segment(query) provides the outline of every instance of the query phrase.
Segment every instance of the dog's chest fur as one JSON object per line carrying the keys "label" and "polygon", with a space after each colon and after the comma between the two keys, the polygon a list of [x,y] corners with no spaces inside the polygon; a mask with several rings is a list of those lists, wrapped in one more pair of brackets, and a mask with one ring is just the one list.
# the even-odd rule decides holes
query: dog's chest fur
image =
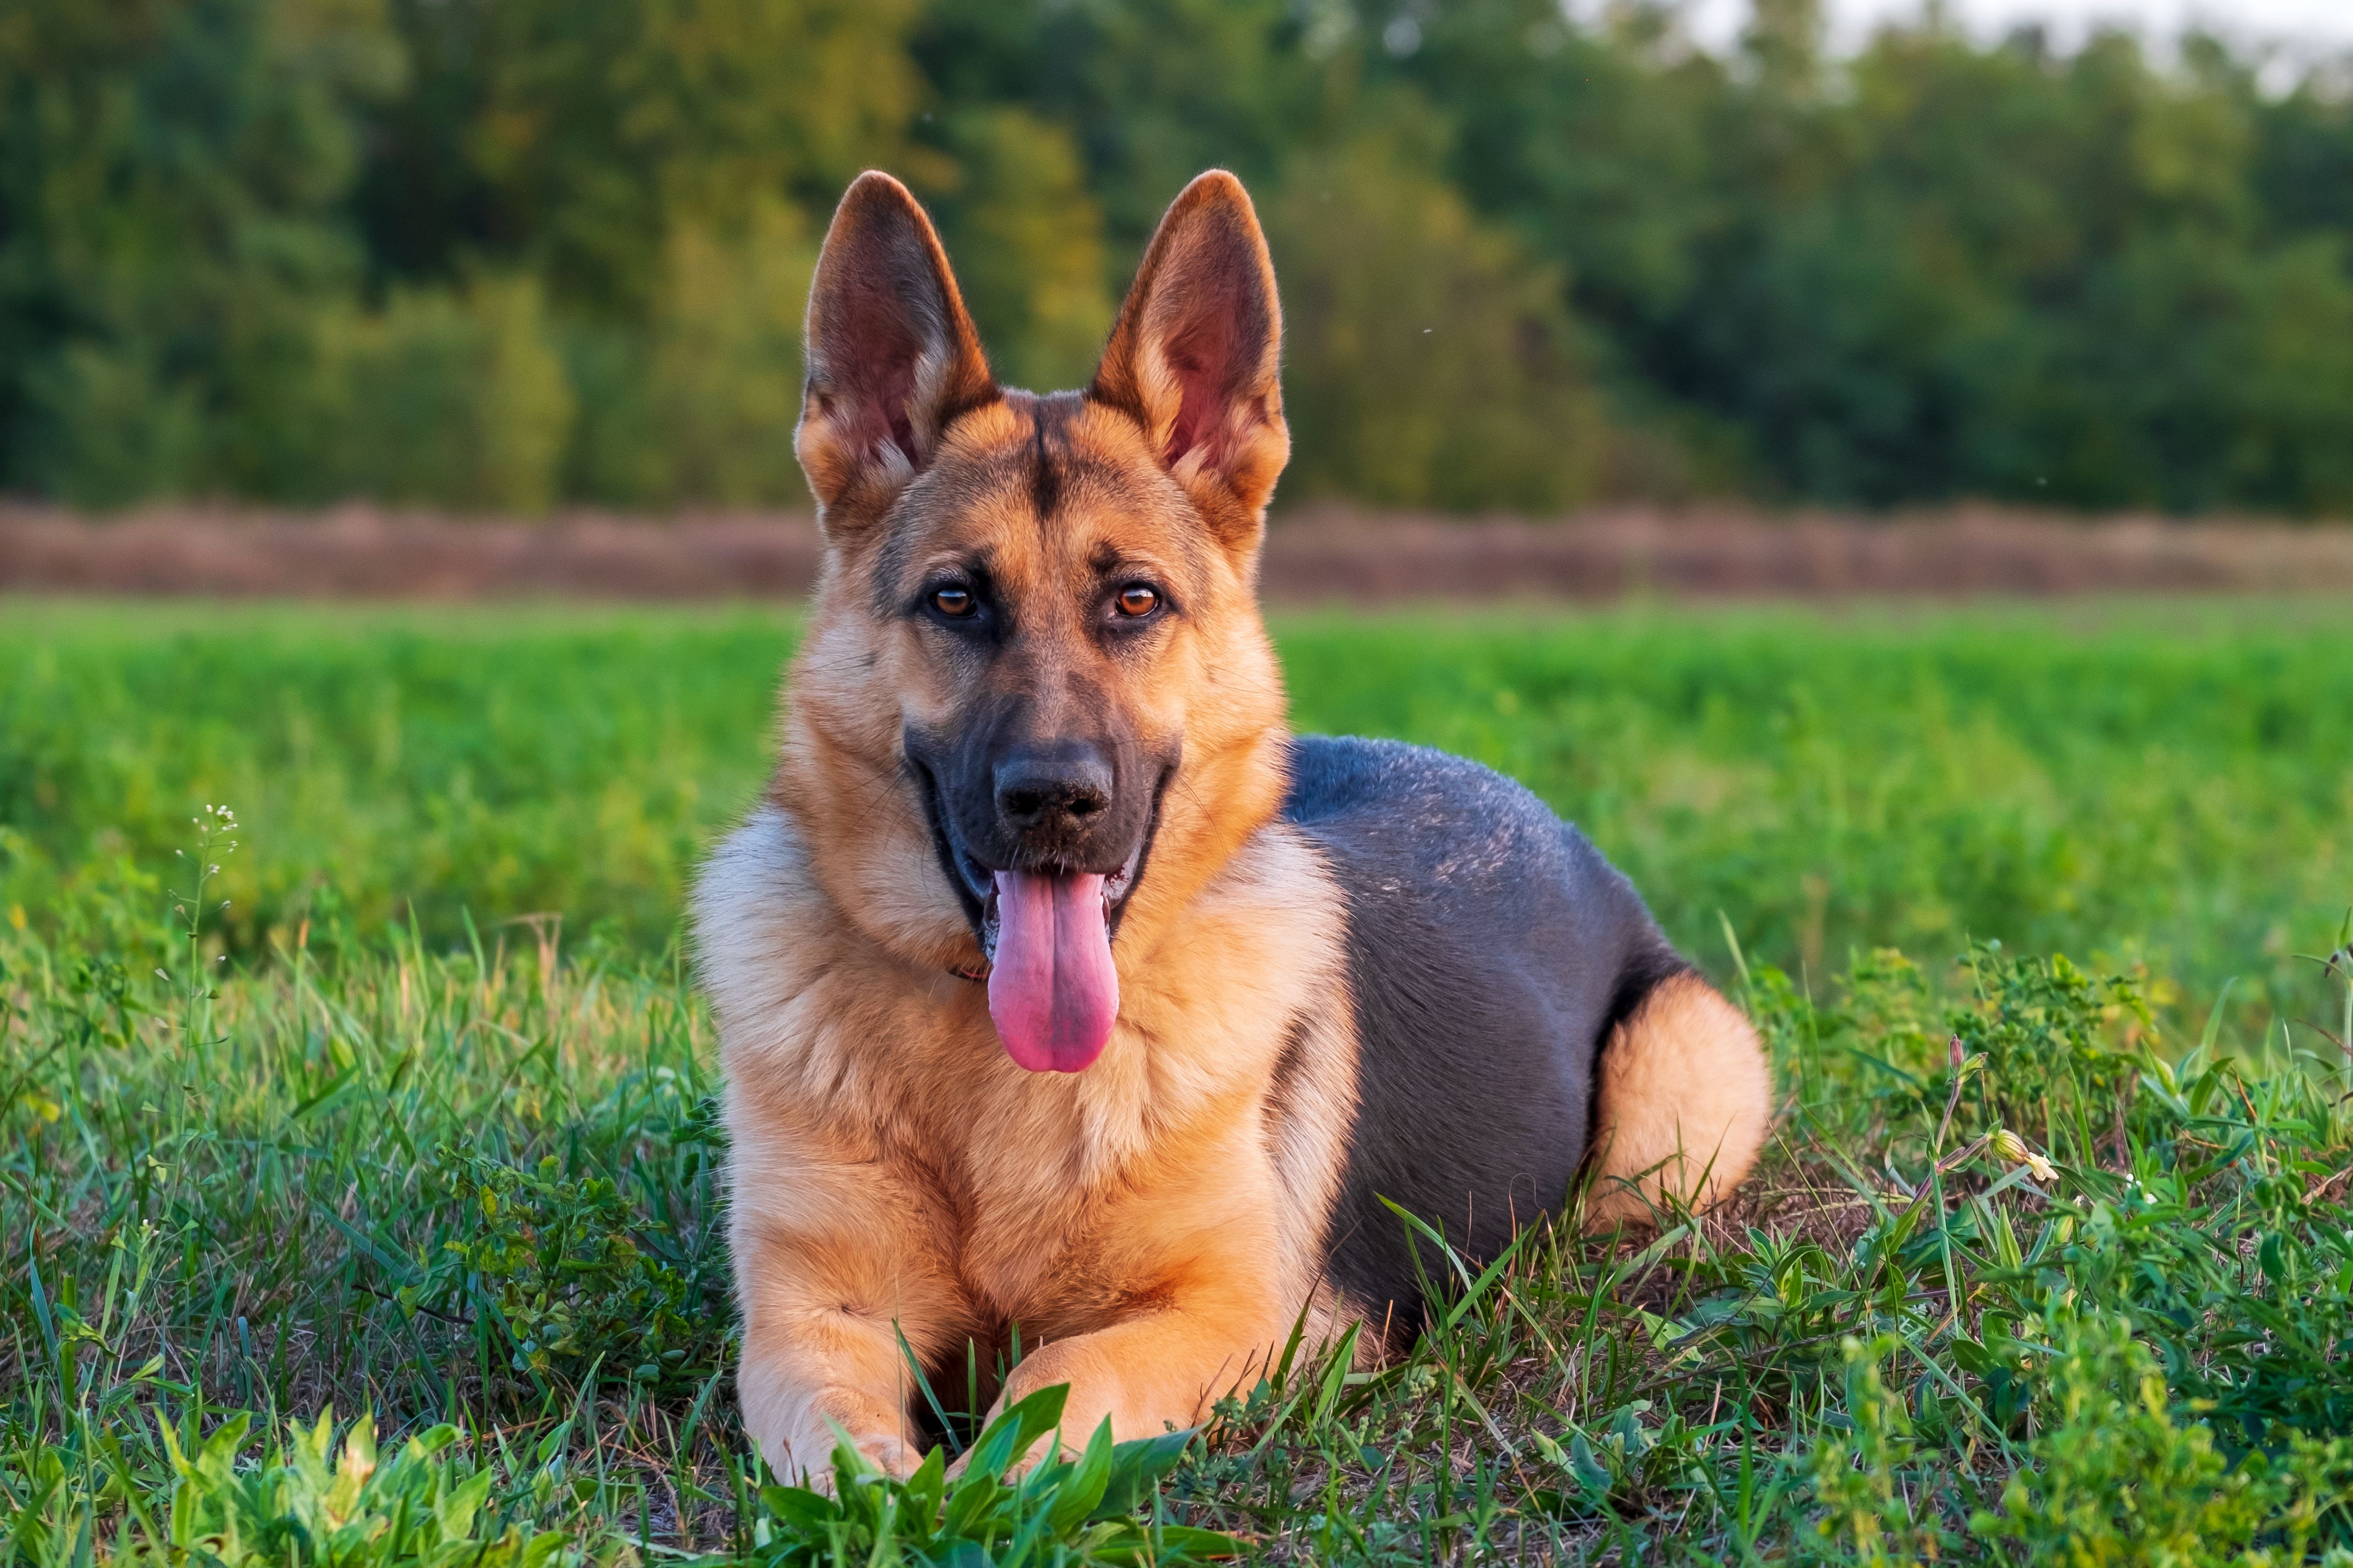
{"label": "dog's chest fur", "polygon": [[[1124,936],[1115,949],[1123,994],[1119,1026],[1102,1058],[1080,1075],[1030,1074],[998,1047],[982,984],[896,958],[847,918],[820,889],[790,816],[771,805],[757,812],[714,856],[695,900],[701,966],[722,1029],[735,1221],[809,1229],[863,1226],[878,1246],[909,1248],[963,1300],[969,1333],[1018,1319],[1027,1332],[1072,1331],[1155,1293],[1188,1226],[1264,1226],[1266,1266],[1303,1301],[1313,1288],[1353,1102],[1341,903],[1315,851],[1280,825],[1261,832],[1144,952]],[[1258,1213],[1227,1213],[1216,1195],[1255,1192]]]}

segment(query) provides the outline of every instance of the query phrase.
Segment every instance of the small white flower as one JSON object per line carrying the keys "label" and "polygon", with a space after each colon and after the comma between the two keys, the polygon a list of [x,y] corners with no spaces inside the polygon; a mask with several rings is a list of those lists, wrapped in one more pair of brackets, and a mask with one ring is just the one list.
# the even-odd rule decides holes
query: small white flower
{"label": "small white flower", "polygon": [[2006,1129],[1997,1129],[1990,1136],[1990,1148],[1998,1157],[2012,1164],[2024,1164],[2038,1180],[2048,1182],[2056,1179],[2056,1168],[2042,1154],[2032,1149],[2014,1133]]}

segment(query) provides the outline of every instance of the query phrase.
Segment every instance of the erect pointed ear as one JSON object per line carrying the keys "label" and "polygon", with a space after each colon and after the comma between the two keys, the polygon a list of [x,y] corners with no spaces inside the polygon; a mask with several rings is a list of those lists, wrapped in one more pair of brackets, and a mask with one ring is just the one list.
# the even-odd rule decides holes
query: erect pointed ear
{"label": "erect pointed ear", "polygon": [[1156,454],[1220,532],[1240,530],[1235,544],[1256,541],[1263,510],[1290,451],[1280,386],[1281,312],[1271,258],[1249,195],[1232,174],[1212,170],[1191,182],[1158,226],[1088,393],[1096,401],[1124,409],[1142,425]]}
{"label": "erect pointed ear", "polygon": [[934,228],[908,190],[888,174],[870,170],[849,185],[829,226],[812,283],[804,338],[807,382],[795,447],[828,531],[844,520],[833,514],[875,512],[934,457],[941,436],[955,417],[999,395]]}

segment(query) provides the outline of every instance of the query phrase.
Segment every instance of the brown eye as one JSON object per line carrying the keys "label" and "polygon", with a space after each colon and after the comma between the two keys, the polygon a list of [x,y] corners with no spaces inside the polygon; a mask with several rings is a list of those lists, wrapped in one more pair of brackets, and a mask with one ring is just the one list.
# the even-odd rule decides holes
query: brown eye
{"label": "brown eye", "polygon": [[932,605],[942,615],[954,618],[960,618],[971,615],[975,607],[973,595],[965,588],[950,587],[935,591],[932,597]]}
{"label": "brown eye", "polygon": [[1138,584],[1123,589],[1116,602],[1122,614],[1130,616],[1141,616],[1150,614],[1160,603],[1158,593],[1151,588]]}

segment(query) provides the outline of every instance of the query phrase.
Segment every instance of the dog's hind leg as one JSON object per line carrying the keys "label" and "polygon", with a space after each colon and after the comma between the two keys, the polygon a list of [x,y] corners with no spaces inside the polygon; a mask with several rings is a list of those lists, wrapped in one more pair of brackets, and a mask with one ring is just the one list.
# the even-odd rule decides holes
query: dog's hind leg
{"label": "dog's hind leg", "polygon": [[1742,1014],[1698,975],[1686,972],[1663,980],[1603,1044],[1597,1077],[1593,1175],[1583,1214],[1588,1230],[1650,1215],[1670,1202],[1701,1211],[1727,1197],[1754,1164],[1770,1129],[1772,1091],[1769,1068],[1757,1032]]}

